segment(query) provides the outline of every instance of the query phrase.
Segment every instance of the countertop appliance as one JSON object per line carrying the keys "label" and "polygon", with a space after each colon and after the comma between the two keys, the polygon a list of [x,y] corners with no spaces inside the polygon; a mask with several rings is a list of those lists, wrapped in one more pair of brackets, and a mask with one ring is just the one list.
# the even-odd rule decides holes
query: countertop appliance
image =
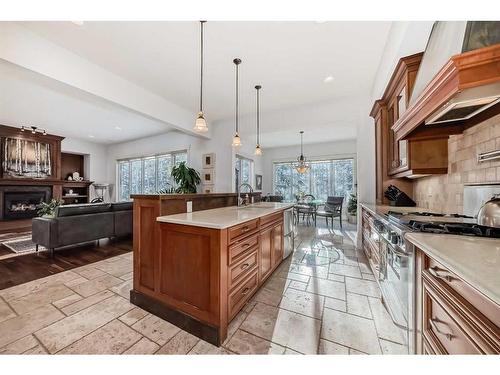
{"label": "countertop appliance", "polygon": [[284,211],[284,253],[283,258],[287,258],[294,250],[295,229],[295,226],[293,218],[293,207]]}

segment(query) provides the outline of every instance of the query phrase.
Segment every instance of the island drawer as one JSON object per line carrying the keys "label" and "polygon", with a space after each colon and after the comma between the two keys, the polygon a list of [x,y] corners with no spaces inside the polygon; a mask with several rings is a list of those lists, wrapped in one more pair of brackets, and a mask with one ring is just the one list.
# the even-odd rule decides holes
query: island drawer
{"label": "island drawer", "polygon": [[252,295],[258,287],[258,273],[256,269],[251,274],[245,281],[240,284],[240,286],[230,293],[228,300],[228,321],[232,320],[234,317],[241,309],[247,301]]}
{"label": "island drawer", "polygon": [[252,252],[247,256],[239,261],[229,268],[228,273],[228,279],[229,289],[233,288],[243,279],[249,274],[257,268],[258,262],[258,253],[255,247]]}
{"label": "island drawer", "polygon": [[479,292],[461,279],[446,267],[432,258],[426,256],[426,259],[423,273],[425,274],[426,278],[434,284],[445,286],[449,293],[452,293],[460,299],[465,300],[467,304],[476,309],[498,327],[500,327],[500,314],[498,314],[498,305],[484,296]]}
{"label": "island drawer", "polygon": [[258,229],[258,220],[260,219],[255,219],[229,228],[228,231],[228,243],[232,243],[241,238]]}
{"label": "island drawer", "polygon": [[424,338],[427,342],[437,354],[479,354],[483,353],[477,343],[477,338],[466,322],[461,317],[439,293],[424,280],[423,287],[423,334]]}
{"label": "island drawer", "polygon": [[271,214],[260,218],[260,221],[261,227],[269,225],[275,222],[283,219],[283,212],[279,212],[277,213]]}
{"label": "island drawer", "polygon": [[258,233],[255,234],[237,241],[229,247],[228,258],[228,265],[231,265],[246,255],[248,252],[253,250],[253,248],[258,246],[259,242],[259,238]]}

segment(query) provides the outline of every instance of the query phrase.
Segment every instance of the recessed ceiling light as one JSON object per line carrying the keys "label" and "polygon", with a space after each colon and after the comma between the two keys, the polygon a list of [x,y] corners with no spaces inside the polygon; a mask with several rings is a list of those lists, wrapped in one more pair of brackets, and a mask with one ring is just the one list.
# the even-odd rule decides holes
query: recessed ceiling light
{"label": "recessed ceiling light", "polygon": [[78,26],[82,26],[84,25],[84,21],[71,21],[72,23]]}
{"label": "recessed ceiling light", "polygon": [[95,136],[93,135],[88,135],[90,139],[91,138],[95,138]]}
{"label": "recessed ceiling light", "polygon": [[324,80],[325,83],[329,83],[333,81],[334,79],[334,77],[332,76],[327,76]]}
{"label": "recessed ceiling light", "polygon": [[123,129],[119,126],[115,126],[115,129],[117,130],[121,130]]}

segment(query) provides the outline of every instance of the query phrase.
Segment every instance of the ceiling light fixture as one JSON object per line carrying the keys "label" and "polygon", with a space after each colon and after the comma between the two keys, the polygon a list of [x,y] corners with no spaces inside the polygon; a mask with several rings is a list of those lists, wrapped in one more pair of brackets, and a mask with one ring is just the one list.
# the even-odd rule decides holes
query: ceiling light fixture
{"label": "ceiling light fixture", "polygon": [[115,129],[117,130],[121,130],[123,129],[119,126],[115,126]]}
{"label": "ceiling light fixture", "polygon": [[205,21],[200,21],[200,106],[197,118],[195,122],[194,131],[200,133],[204,133],[208,132],[208,128],[203,112],[203,73],[204,51],[204,45],[203,30]]}
{"label": "ceiling light fixture", "polygon": [[238,121],[239,113],[239,66],[242,62],[240,58],[236,58],[232,61],[235,65],[236,71],[236,101],[235,122],[235,134],[233,138],[232,145],[233,147],[237,147],[241,146],[241,140],[239,134],[239,125]]}
{"label": "ceiling light fixture", "polygon": [[88,135],[90,139],[91,138],[95,138],[95,136],[93,135]]}
{"label": "ceiling light fixture", "polygon": [[294,166],[298,173],[302,174],[306,173],[309,169],[309,165],[306,158],[303,154],[303,135],[304,131],[300,131],[301,141],[301,153],[300,155],[297,159],[298,162]]}
{"label": "ceiling light fixture", "polygon": [[260,89],[263,87],[260,85],[256,85],[255,88],[256,89],[257,117],[256,126],[257,124],[256,131],[256,146],[254,154],[257,156],[261,156],[262,154],[262,150],[260,146],[260,94]]}
{"label": "ceiling light fixture", "polygon": [[333,81],[334,79],[334,77],[332,76],[327,76],[324,80],[325,83],[329,83]]}
{"label": "ceiling light fixture", "polygon": [[42,129],[35,126],[25,127],[27,126],[21,126],[21,132],[29,131],[33,134],[41,133],[43,135],[47,135],[47,133],[45,129]]}

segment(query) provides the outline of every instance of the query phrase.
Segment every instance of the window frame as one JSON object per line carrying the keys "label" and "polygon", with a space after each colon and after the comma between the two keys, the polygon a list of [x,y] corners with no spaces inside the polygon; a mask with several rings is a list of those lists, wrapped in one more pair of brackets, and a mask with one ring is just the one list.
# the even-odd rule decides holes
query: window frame
{"label": "window frame", "polygon": [[[334,164],[335,161],[352,160],[352,188],[351,192],[355,192],[357,188],[357,171],[356,154],[340,154],[342,155],[327,156],[312,158],[307,161],[311,164],[322,162],[329,162],[328,184],[329,190],[333,191],[335,187]],[[290,165],[292,170],[296,160],[284,159],[272,160],[272,194],[276,194],[276,166],[282,164],[286,164]],[[286,187],[289,189],[293,200],[293,175],[290,176],[291,183],[289,187]],[[313,180],[310,176],[307,195],[311,193],[313,184]],[[311,174],[311,168],[307,173]]]}
{"label": "window frame", "polygon": [[[153,194],[151,193],[144,193],[145,160],[153,158],[155,159],[155,191],[159,190],[158,184],[159,170],[158,168],[159,164],[159,160],[161,157],[170,156],[172,159],[172,166],[176,165],[176,156],[182,154],[186,154],[186,160],[189,160],[188,150],[186,149],[169,152],[163,152],[150,155],[142,156],[137,156],[125,158],[117,159],[116,162],[116,182],[117,190],[116,197],[118,202],[125,201],[132,201],[129,194],[129,199],[125,200],[121,200],[122,187],[120,181],[121,181],[120,168],[121,164],[127,162],[129,163],[128,171],[129,191],[131,190],[132,184],[132,171],[131,162],[139,160],[141,161],[141,170],[140,193],[129,193],[132,194]],[[174,185],[171,181],[171,185],[174,186]]]}
{"label": "window frame", "polygon": [[[235,175],[234,183],[235,187],[235,193],[238,189],[238,185],[241,185],[242,174],[241,167],[240,170],[237,169],[238,159],[243,160],[249,161],[250,163],[249,180],[249,184],[253,189],[255,188],[254,183],[254,178],[252,178],[254,174],[255,162],[254,160],[248,157],[246,157],[240,154],[235,154],[235,163],[234,167]],[[241,161],[240,164],[241,166]]]}

